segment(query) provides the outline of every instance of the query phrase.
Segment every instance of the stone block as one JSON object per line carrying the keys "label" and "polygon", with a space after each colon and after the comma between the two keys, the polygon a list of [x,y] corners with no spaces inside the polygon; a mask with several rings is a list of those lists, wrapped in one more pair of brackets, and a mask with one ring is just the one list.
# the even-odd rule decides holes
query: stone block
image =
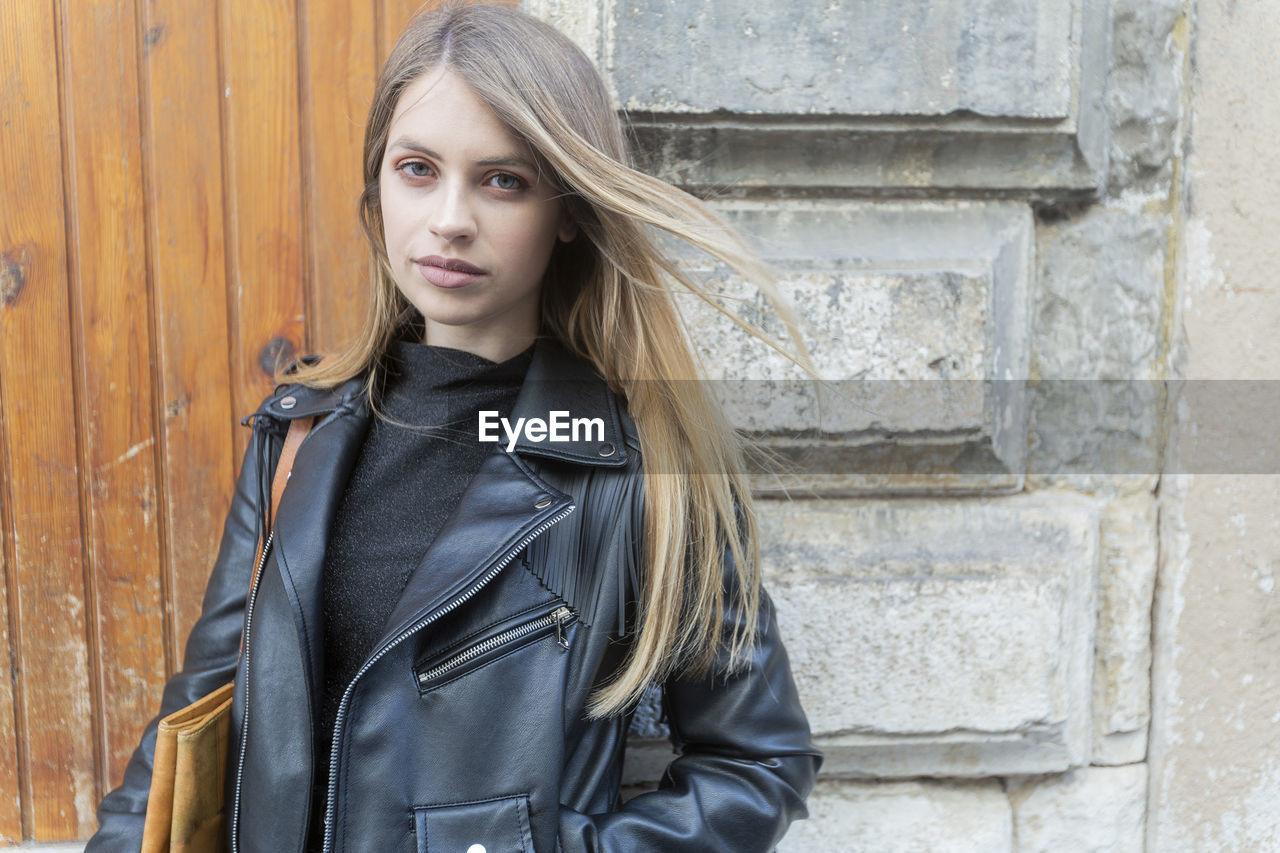
{"label": "stone block", "polygon": [[1190,28],[1188,6],[1181,0],[1113,0],[1114,25],[1112,66],[1107,98],[1110,124],[1109,182],[1111,191],[1152,178],[1166,187],[1179,145],[1178,123],[1182,108],[1183,65],[1185,54],[1189,48]]}
{"label": "stone block", "polygon": [[1038,295],[1035,300],[1035,338],[1032,360],[1037,377],[1045,379],[1116,380],[1153,378],[1162,358],[1162,333],[1169,215],[1158,200],[1132,194],[1086,211],[1075,218],[1045,221],[1036,230]]}
{"label": "stone block", "polygon": [[1031,369],[1038,382],[1030,400],[1031,434],[1028,465],[1039,483],[1079,486],[1072,478],[1154,475],[1161,470],[1164,432],[1171,399],[1179,392],[1176,386],[1161,380],[1169,314],[1166,303],[1167,212],[1139,197],[1129,197],[1089,211],[1075,219],[1044,223],[1037,229],[1037,284]]}
{"label": "stone block", "polygon": [[942,10],[924,0],[894,4],[842,3],[765,6],[742,0],[706,5],[657,0],[620,4],[605,0],[524,0],[523,7],[568,31],[598,63],[624,110],[645,169],[692,189],[748,195],[763,188],[801,193],[874,189],[1000,192],[1052,198],[1096,195],[1106,178],[1109,128],[1104,97],[1112,31],[1107,0],[1013,0],[994,14],[985,0],[956,0]]}
{"label": "stone block", "polygon": [[681,3],[676,0],[630,0],[614,7],[611,67],[621,105],[628,110],[670,113],[729,113],[779,115],[889,115],[944,116],[961,110],[980,115],[1030,119],[1062,118],[1069,115],[1077,48],[1073,38],[1074,0],[1010,0],[995,15],[984,0],[952,0],[942,15],[924,2],[767,5],[749,0],[723,0],[714,4]]}
{"label": "stone block", "polygon": [[759,503],[765,573],[812,729],[827,757],[823,773],[849,777],[970,776],[1057,771],[1087,763],[1090,743],[1095,576],[1099,553],[1097,511],[1090,502],[1068,496],[1025,496],[956,500],[943,504],[920,501],[804,501]]}
{"label": "stone block", "polygon": [[1109,501],[1101,515],[1101,553],[1098,594],[1099,602],[1094,677],[1093,764],[1127,764],[1145,759],[1150,707],[1151,613],[1156,571],[1157,547],[1157,509],[1154,494],[1136,494]]}
{"label": "stone block", "polygon": [[601,0],[520,0],[521,9],[551,23],[559,30],[573,40],[596,64],[605,75],[605,81],[609,82],[607,69],[603,67],[604,57],[601,43],[606,11]]}
{"label": "stone block", "polygon": [[[702,300],[689,298],[680,307],[695,332],[693,343],[714,381],[711,385],[736,426],[751,432],[798,469],[799,478],[759,479],[758,488],[804,489],[842,494],[870,491],[1008,491],[1020,488],[1026,447],[1026,399],[1023,389],[1029,361],[1031,219],[1025,204],[992,202],[846,202],[724,203],[716,207],[726,220],[746,234],[780,277],[780,287],[805,321],[805,342],[826,385],[810,380],[798,367],[755,340]],[[775,337],[786,338],[781,320],[729,270],[673,243],[693,272],[722,297],[727,309]]]}
{"label": "stone block", "polygon": [[1139,853],[1143,852],[1147,785],[1147,767],[1144,763],[1115,767],[1086,767],[1046,778],[1009,781],[1009,798],[1013,811],[1017,853]]}
{"label": "stone block", "polygon": [[835,782],[820,782],[808,802],[811,818],[795,823],[778,848],[779,853],[985,853],[1011,853],[1014,849],[1010,806],[999,784],[995,781],[955,784],[913,782],[879,783]]}

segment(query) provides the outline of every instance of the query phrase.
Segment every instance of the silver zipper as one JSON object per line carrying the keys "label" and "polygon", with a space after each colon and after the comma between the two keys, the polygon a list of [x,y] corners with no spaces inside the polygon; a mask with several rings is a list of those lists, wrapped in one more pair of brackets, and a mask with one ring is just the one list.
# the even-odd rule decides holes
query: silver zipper
{"label": "silver zipper", "polygon": [[555,625],[557,642],[563,649],[568,650],[569,646],[564,631],[565,625],[573,619],[573,613],[568,607],[562,606],[551,613],[506,630],[474,646],[470,647],[441,663],[425,671],[418,674],[419,685],[423,686],[467,662],[509,643],[551,626]]}
{"label": "silver zipper", "polygon": [[247,732],[249,716],[249,636],[256,596],[261,577],[274,537],[274,529],[269,532],[263,547],[261,556],[256,568],[246,607],[243,650],[242,654],[245,673],[243,696],[244,712],[241,734],[240,752],[236,773],[235,800],[233,806],[230,839],[233,853],[238,850],[238,816],[243,776],[243,770],[247,741]]}
{"label": "silver zipper", "polygon": [[[536,528],[519,542],[464,593],[399,634],[364,664],[349,683],[341,699],[334,724],[331,747],[330,771],[327,791],[323,851],[329,853],[333,849],[335,825],[334,814],[336,799],[337,767],[340,741],[350,698],[355,685],[363,674],[382,657],[406,639],[427,625],[453,610],[471,598],[505,567],[529,542],[574,511],[576,507],[572,504]],[[237,806],[239,794],[237,789]]]}

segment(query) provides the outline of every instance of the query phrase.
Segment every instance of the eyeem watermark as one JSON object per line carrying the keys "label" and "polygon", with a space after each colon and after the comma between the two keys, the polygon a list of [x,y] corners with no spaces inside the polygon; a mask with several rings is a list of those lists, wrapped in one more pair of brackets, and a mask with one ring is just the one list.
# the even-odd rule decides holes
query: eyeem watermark
{"label": "eyeem watermark", "polygon": [[501,438],[498,433],[500,427],[507,440],[507,452],[512,452],[521,436],[533,443],[553,442],[604,441],[604,422],[602,418],[571,418],[569,411],[555,410],[548,412],[548,419],[536,418],[517,418],[514,424],[494,410],[480,410],[478,414],[478,438],[480,442],[499,442]]}

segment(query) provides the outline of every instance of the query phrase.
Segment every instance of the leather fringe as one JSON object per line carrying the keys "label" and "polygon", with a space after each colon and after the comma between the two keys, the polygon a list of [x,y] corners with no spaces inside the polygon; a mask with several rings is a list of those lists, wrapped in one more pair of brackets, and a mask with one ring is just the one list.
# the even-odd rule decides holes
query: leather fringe
{"label": "leather fringe", "polygon": [[[631,633],[627,610],[628,597],[634,600],[640,589],[639,564],[643,534],[643,478],[633,472],[565,465],[553,481],[557,487],[574,498],[576,510],[529,544],[523,556],[526,566],[548,590],[561,597],[577,612],[580,620],[589,627],[599,612],[600,598],[609,579],[603,568],[612,565],[621,567],[614,583],[616,589],[617,635],[621,637]],[[615,556],[609,553],[613,548],[623,552]]]}
{"label": "leather fringe", "polygon": [[250,440],[256,445],[258,475],[257,482],[259,514],[257,519],[258,531],[258,541],[262,542],[273,527],[271,492],[271,485],[274,469],[278,456],[272,453],[273,445],[272,437],[280,435],[278,425],[273,428],[274,420],[255,413],[244,420],[251,423],[253,434]]}

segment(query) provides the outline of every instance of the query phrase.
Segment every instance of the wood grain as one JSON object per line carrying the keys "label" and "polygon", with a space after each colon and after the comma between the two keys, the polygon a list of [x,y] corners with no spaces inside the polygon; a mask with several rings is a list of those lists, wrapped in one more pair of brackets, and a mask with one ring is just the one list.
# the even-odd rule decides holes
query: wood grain
{"label": "wood grain", "polygon": [[362,191],[361,164],[364,127],[377,73],[374,5],[366,0],[329,0],[323,3],[307,3],[303,23],[301,88],[306,159],[306,191],[311,299],[309,334],[312,348],[321,353],[351,342],[361,326],[368,303],[368,248],[358,221],[358,201]]}
{"label": "wood grain", "polygon": [[[228,298],[230,306],[232,405],[237,414],[249,414],[275,385],[271,375],[278,364],[287,364],[304,349],[304,302],[299,140],[299,113],[296,11],[293,0],[241,0],[220,4],[226,204],[226,232],[229,250]],[[247,444],[248,432],[236,432],[236,459]]]}
{"label": "wood grain", "polygon": [[271,388],[274,362],[308,349],[336,347],[353,334],[363,315],[366,251],[356,216],[363,126],[377,68],[421,0],[242,0],[212,4],[170,0],[0,0],[0,120],[0,450],[0,645],[10,654],[10,674],[0,681],[0,844],[85,838],[94,830],[96,802],[118,779],[196,618],[248,431],[237,424]]}
{"label": "wood grain", "polygon": [[165,676],[155,424],[138,81],[137,22],[134,0],[63,0],[63,60],[69,85],[64,86],[65,149],[70,163],[67,204],[74,256],[70,265],[74,339],[78,341],[79,409],[89,559],[90,626],[97,658],[97,720],[103,740],[99,773],[103,778],[119,779],[143,724],[154,714]]}
{"label": "wood grain", "polygon": [[378,40],[378,61],[379,69],[385,61],[396,41],[411,19],[420,12],[429,10],[439,4],[437,0],[387,0],[375,0],[378,7],[378,21],[380,29]]}
{"label": "wood grain", "polygon": [[[14,691],[16,671],[0,672],[0,765],[9,769],[0,776],[0,845],[16,844],[22,840],[21,803],[19,784],[20,770],[17,734],[15,729],[16,709]],[[8,601],[15,586],[11,571],[12,559],[10,553],[11,537],[8,533],[11,529],[10,513],[11,499],[5,486],[9,481],[5,465],[5,455],[0,451],[0,648],[13,649],[9,628],[10,615]],[[6,447],[3,413],[4,388],[0,376],[0,448]],[[5,309],[0,305],[0,315]]]}
{"label": "wood grain", "polygon": [[96,794],[92,694],[87,636],[81,506],[67,280],[67,253],[63,174],[68,165],[62,159],[58,80],[51,59],[59,56],[53,3],[0,3],[0,99],[4,112],[5,143],[0,150],[0,264],[4,271],[0,307],[0,373],[3,377],[4,465],[9,502],[6,534],[10,580],[9,617],[17,627],[9,639],[18,689],[16,715],[24,835],[37,840],[66,839],[87,833],[93,825]]}
{"label": "wood grain", "polygon": [[143,107],[151,279],[160,411],[161,466],[164,489],[160,507],[167,535],[165,558],[167,600],[172,614],[166,638],[170,674],[177,668],[191,628],[199,614],[203,594],[234,486],[233,434],[242,430],[232,410],[229,351],[220,113],[222,96],[217,71],[217,21],[213,5],[182,0],[145,0],[142,10],[144,103]]}

